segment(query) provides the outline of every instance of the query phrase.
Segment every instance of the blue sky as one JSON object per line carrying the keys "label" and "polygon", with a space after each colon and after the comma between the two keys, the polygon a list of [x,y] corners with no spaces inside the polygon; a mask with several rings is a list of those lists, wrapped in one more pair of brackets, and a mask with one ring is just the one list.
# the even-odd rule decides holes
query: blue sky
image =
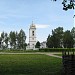
{"label": "blue sky", "polygon": [[60,27],[64,27],[64,30],[71,30],[74,25],[74,20],[73,16],[74,14],[74,10],[71,10],[65,11],[62,9],[63,7],[61,3],[62,3],[61,0],[59,0],[56,2],[52,2],[49,0],[0,0],[0,34],[3,30],[4,31],[8,33],[11,31],[20,31],[20,29],[23,29],[25,31],[27,38],[26,42],[28,42],[29,38],[28,40],[29,34],[29,26],[31,25],[32,21],[33,21],[36,26],[37,24],[37,40],[41,42],[44,41],[46,41],[48,35],[51,34],[52,29],[56,28],[60,26]]}

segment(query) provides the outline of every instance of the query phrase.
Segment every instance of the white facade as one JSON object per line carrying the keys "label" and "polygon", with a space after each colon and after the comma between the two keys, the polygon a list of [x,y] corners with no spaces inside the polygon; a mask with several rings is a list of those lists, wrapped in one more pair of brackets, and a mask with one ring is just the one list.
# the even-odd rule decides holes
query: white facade
{"label": "white facade", "polygon": [[46,41],[45,41],[41,43],[40,44],[40,48],[47,48],[46,43]]}
{"label": "white facade", "polygon": [[30,49],[34,49],[36,44],[36,27],[33,23],[30,25],[29,32],[29,47]]}

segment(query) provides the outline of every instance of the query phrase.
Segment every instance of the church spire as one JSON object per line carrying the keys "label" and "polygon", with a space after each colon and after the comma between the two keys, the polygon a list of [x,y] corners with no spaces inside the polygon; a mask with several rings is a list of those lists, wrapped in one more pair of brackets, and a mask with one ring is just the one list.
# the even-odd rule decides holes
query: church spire
{"label": "church spire", "polygon": [[33,21],[32,20],[32,25],[34,25]]}
{"label": "church spire", "polygon": [[30,28],[36,28],[35,24],[34,24],[32,20],[32,25],[31,23]]}

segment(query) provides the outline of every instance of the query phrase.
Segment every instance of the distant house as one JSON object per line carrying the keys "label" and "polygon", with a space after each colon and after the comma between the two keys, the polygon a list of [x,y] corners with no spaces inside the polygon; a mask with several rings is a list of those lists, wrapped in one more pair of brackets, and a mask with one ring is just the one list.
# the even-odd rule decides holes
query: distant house
{"label": "distant house", "polygon": [[40,48],[47,48],[46,43],[46,41],[44,41],[40,43]]}

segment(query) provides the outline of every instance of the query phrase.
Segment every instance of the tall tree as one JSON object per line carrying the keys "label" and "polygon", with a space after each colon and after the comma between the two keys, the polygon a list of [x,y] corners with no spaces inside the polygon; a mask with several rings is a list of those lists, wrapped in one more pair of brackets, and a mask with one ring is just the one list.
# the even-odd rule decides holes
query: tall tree
{"label": "tall tree", "polygon": [[50,39],[50,34],[49,34],[47,39],[47,43],[46,44],[49,49],[51,45],[50,42],[51,44]]}
{"label": "tall tree", "polygon": [[26,46],[26,42],[25,44],[26,38],[25,32],[21,29],[18,35],[18,46],[20,49],[24,49]]}
{"label": "tall tree", "polygon": [[73,27],[71,31],[71,33],[74,39],[75,37],[75,27]]}
{"label": "tall tree", "polygon": [[35,46],[35,48],[40,48],[40,42],[38,40]]}
{"label": "tall tree", "polygon": [[71,31],[71,35],[73,36],[74,44],[74,48],[75,46],[75,27],[73,27]]}
{"label": "tall tree", "polygon": [[13,47],[15,50],[16,44],[16,36],[15,32],[13,32],[11,31],[9,35],[10,39],[10,43],[12,49]]}
{"label": "tall tree", "polygon": [[63,40],[63,44],[65,48],[72,48],[74,44],[73,36],[72,36],[70,31],[68,30],[64,32]]}
{"label": "tall tree", "polygon": [[63,37],[63,27],[59,27],[53,30],[52,31],[52,35],[51,36],[49,35],[47,39],[47,46],[50,48],[54,48],[52,47],[57,48],[63,46],[61,45]]}
{"label": "tall tree", "polygon": [[2,38],[0,36],[0,47],[1,49],[2,42]]}
{"label": "tall tree", "polygon": [[59,27],[57,28],[53,30],[52,30],[53,42],[54,47],[61,47],[62,46],[63,34],[63,27]]}
{"label": "tall tree", "polygon": [[9,38],[7,33],[6,32],[4,36],[5,40],[4,41],[6,45],[6,48],[8,48],[8,44]]}
{"label": "tall tree", "polygon": [[18,49],[18,33],[17,30],[15,36],[16,34],[16,39],[15,46],[16,44],[16,49]]}
{"label": "tall tree", "polygon": [[46,44],[48,48],[53,48],[54,47],[53,42],[53,36],[49,36],[51,35],[49,34],[47,39],[47,43]]}
{"label": "tall tree", "polygon": [[2,45],[2,48],[4,48],[4,30],[1,34],[1,35],[2,43],[1,41]]}

